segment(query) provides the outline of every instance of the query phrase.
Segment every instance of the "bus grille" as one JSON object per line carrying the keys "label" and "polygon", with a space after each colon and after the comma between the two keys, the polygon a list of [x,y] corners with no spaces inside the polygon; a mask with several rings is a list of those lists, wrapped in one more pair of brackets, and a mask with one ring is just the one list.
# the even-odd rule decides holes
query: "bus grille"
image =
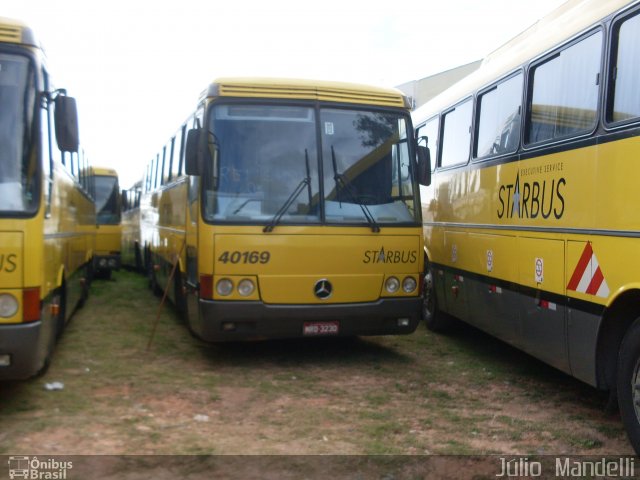
{"label": "bus grille", "polygon": [[22,37],[21,32],[21,28],[15,26],[5,25],[0,25],[0,42],[8,42],[17,43],[21,42]]}
{"label": "bus grille", "polygon": [[223,96],[246,97],[275,98],[308,99],[322,101],[342,102],[400,107],[405,106],[402,94],[389,93],[372,89],[366,89],[360,90],[330,86],[316,85],[259,84],[225,83],[219,83],[218,88],[218,95]]}

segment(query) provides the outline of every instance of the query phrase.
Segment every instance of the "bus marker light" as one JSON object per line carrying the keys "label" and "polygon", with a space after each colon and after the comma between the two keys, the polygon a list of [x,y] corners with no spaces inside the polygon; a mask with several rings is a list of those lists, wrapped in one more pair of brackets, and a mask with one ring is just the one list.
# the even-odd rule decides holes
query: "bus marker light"
{"label": "bus marker light", "polygon": [[223,296],[227,296],[231,294],[233,290],[233,283],[230,279],[226,278],[222,278],[224,279],[219,280],[216,285],[216,290],[219,295]]}
{"label": "bus marker light", "polygon": [[7,367],[11,365],[11,356],[8,354],[3,354],[1,355],[0,356],[0,367]]}
{"label": "bus marker light", "polygon": [[245,296],[245,297],[250,295],[254,292],[255,288],[254,283],[249,279],[244,279],[239,282],[238,287],[238,292],[241,296]]}
{"label": "bus marker light", "polygon": [[26,322],[36,321],[40,319],[40,289],[38,288],[23,289],[23,321]]}
{"label": "bus marker light", "polygon": [[201,275],[199,283],[199,293],[201,298],[213,298],[213,277],[210,275]]}
{"label": "bus marker light", "polygon": [[417,284],[416,280],[412,277],[405,277],[402,284],[403,291],[406,293],[410,293],[416,290]]}
{"label": "bus marker light", "polygon": [[60,311],[60,307],[58,304],[52,303],[50,306],[50,312],[52,316],[56,317],[58,316]]}
{"label": "bus marker light", "polygon": [[400,284],[399,280],[395,277],[390,277],[386,280],[385,285],[385,287],[387,291],[387,292],[392,294],[397,292],[400,288]]}
{"label": "bus marker light", "polygon": [[13,316],[17,313],[19,305],[17,299],[11,294],[6,293],[4,294],[0,294],[0,317],[9,318]]}

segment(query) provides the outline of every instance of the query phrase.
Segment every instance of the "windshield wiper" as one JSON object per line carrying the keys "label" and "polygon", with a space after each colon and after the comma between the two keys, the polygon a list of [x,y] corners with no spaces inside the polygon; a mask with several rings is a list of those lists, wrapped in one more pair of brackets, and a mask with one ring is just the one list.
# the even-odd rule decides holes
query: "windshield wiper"
{"label": "windshield wiper", "polygon": [[358,200],[357,196],[353,190],[351,184],[346,181],[344,174],[337,172],[337,163],[334,148],[332,144],[331,149],[332,164],[334,175],[334,180],[336,184],[336,197],[339,197],[338,187],[347,192],[353,203],[355,203],[359,205],[372,231],[376,233],[380,232],[380,228],[367,206]]}
{"label": "windshield wiper", "polygon": [[306,176],[297,186],[291,194],[279,209],[269,223],[263,228],[263,232],[267,233],[273,231],[274,228],[291,205],[304,189],[307,187],[310,201],[311,201],[311,183],[308,153],[307,149],[305,149]]}

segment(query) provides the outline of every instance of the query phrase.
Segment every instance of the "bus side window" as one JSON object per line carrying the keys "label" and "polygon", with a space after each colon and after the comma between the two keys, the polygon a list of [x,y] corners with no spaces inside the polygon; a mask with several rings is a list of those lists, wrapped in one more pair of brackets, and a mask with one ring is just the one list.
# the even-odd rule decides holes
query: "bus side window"
{"label": "bus side window", "polygon": [[544,62],[531,69],[533,82],[530,106],[528,116],[527,143],[531,144],[553,139],[587,132],[595,126],[597,109],[602,42],[602,31],[598,31],[563,50]]}
{"label": "bus side window", "polygon": [[495,86],[478,97],[477,131],[474,150],[474,157],[478,158],[515,152],[518,146],[520,134],[521,114],[521,105],[523,82],[522,72],[518,74]]}
{"label": "bus side window", "polygon": [[457,165],[466,164],[469,158],[470,143],[471,137],[472,109],[473,103],[471,97],[462,103],[457,105],[454,109],[450,110],[443,115],[442,130],[442,140],[440,166],[447,167]]}
{"label": "bus side window", "polygon": [[613,41],[614,49],[611,57],[613,61],[610,72],[610,99],[608,103],[607,122],[621,122],[640,117],[640,89],[638,89],[638,80],[640,76],[640,13],[625,19],[614,27],[614,36]]}
{"label": "bus side window", "polygon": [[172,167],[173,177],[177,178],[183,174],[184,140],[184,134],[186,127],[184,124],[177,133],[175,137],[173,162]]}

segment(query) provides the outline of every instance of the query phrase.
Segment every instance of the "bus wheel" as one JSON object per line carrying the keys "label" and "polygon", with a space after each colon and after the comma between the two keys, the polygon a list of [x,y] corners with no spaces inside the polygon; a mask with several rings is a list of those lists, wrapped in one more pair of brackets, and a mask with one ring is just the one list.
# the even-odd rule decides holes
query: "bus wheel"
{"label": "bus wheel", "polygon": [[437,309],[437,301],[435,293],[434,279],[432,270],[427,265],[425,268],[425,275],[423,281],[423,289],[422,296],[423,300],[422,307],[422,316],[426,326],[430,331],[439,332],[445,331],[449,327],[451,322],[450,318]]}
{"label": "bus wheel", "polygon": [[631,326],[627,332],[621,345],[619,356],[617,384],[618,399],[621,417],[631,443],[637,455],[640,455],[640,317]]}
{"label": "bus wheel", "polygon": [[187,322],[188,318],[187,317],[187,302],[186,291],[183,285],[182,276],[178,268],[176,271],[174,277],[174,290],[175,306],[178,313],[180,317],[183,321]]}
{"label": "bus wheel", "polygon": [[57,312],[53,318],[53,322],[55,326],[55,338],[59,339],[65,329],[65,318],[66,312],[65,289],[64,285],[58,289],[54,295],[52,299],[52,304],[57,306]]}

